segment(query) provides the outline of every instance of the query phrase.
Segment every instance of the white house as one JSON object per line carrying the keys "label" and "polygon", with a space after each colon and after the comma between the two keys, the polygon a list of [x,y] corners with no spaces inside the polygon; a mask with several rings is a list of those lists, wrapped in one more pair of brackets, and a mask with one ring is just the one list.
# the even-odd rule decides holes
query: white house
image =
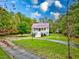
{"label": "white house", "polygon": [[34,37],[39,37],[49,35],[49,23],[34,23],[32,26],[32,33]]}

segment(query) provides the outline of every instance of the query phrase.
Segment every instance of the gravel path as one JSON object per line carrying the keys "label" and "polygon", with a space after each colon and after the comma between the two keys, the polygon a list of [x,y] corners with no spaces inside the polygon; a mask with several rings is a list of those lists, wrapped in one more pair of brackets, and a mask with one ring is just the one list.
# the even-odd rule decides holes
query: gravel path
{"label": "gravel path", "polygon": [[[4,44],[0,42],[0,46],[14,58],[12,59],[44,59],[46,58],[42,58],[40,57],[25,51],[24,49],[17,47],[19,46],[15,46],[12,44],[14,43],[9,42],[9,43],[14,46],[15,47],[14,48],[8,47]],[[61,41],[59,40],[55,40],[44,38],[37,38],[35,39],[42,40],[46,40],[51,42],[55,42],[61,44],[68,45],[68,42]],[[25,37],[23,38],[19,37],[21,38],[15,37],[7,37],[7,39],[15,40],[13,39],[17,40],[15,39],[20,40],[25,39],[27,38]],[[71,47],[79,48],[79,44],[75,44],[70,42]],[[29,37],[26,39],[30,39],[30,37]]]}
{"label": "gravel path", "polygon": [[0,46],[8,53],[14,58],[12,59],[44,59],[46,58],[42,58],[40,57],[35,55],[25,51],[25,50],[20,48],[16,46],[12,47],[14,48],[8,47],[3,43],[0,42]]}

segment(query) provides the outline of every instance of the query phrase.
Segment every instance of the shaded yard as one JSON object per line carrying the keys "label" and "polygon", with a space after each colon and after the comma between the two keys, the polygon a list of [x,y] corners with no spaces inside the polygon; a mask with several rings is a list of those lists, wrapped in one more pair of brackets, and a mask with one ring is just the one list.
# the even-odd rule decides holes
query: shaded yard
{"label": "shaded yard", "polygon": [[1,47],[0,50],[0,59],[11,59],[2,49]]}
{"label": "shaded yard", "polygon": [[[67,59],[67,50],[68,52],[67,47],[68,46],[60,44],[52,42],[50,42],[43,40],[37,40],[32,39],[28,40],[17,40],[12,42],[15,43],[15,44],[20,46],[21,47],[22,47],[28,51],[35,54],[43,57],[47,59]],[[73,59],[79,59],[79,49],[75,48],[71,48],[71,52],[72,56]]]}

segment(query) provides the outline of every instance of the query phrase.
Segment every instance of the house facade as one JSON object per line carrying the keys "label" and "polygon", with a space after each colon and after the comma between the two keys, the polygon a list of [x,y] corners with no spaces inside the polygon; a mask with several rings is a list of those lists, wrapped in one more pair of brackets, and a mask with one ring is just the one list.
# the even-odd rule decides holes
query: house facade
{"label": "house facade", "polygon": [[32,33],[34,37],[38,37],[45,36],[49,35],[49,23],[34,23],[32,26]]}

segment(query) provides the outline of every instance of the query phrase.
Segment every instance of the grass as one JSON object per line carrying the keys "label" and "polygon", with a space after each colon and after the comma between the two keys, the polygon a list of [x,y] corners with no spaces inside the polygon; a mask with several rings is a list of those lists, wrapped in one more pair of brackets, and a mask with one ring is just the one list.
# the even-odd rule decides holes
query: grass
{"label": "grass", "polygon": [[1,47],[0,50],[0,59],[11,59],[2,49]]}
{"label": "grass", "polygon": [[[17,40],[12,42],[19,46],[24,48],[25,49],[29,52],[33,53],[39,56],[43,57],[47,59],[67,59],[67,50],[68,52],[67,47],[68,46],[60,44],[52,42],[49,42],[45,40],[37,40],[33,39],[35,40],[29,39],[31,40]],[[79,59],[79,49],[75,48],[71,48],[71,54],[73,59]]]}
{"label": "grass", "polygon": [[57,40],[67,41],[67,37],[61,34],[50,34],[49,36],[45,36],[42,38],[47,38]]}
{"label": "grass", "polygon": [[79,44],[79,38],[72,37],[71,40],[74,44],[75,43]]}
{"label": "grass", "polygon": [[[45,36],[41,38],[46,38],[56,40],[66,41],[67,43],[68,37],[62,34],[50,34],[49,36]],[[71,42],[76,43],[78,43],[79,45],[79,38],[72,37],[71,40]]]}

